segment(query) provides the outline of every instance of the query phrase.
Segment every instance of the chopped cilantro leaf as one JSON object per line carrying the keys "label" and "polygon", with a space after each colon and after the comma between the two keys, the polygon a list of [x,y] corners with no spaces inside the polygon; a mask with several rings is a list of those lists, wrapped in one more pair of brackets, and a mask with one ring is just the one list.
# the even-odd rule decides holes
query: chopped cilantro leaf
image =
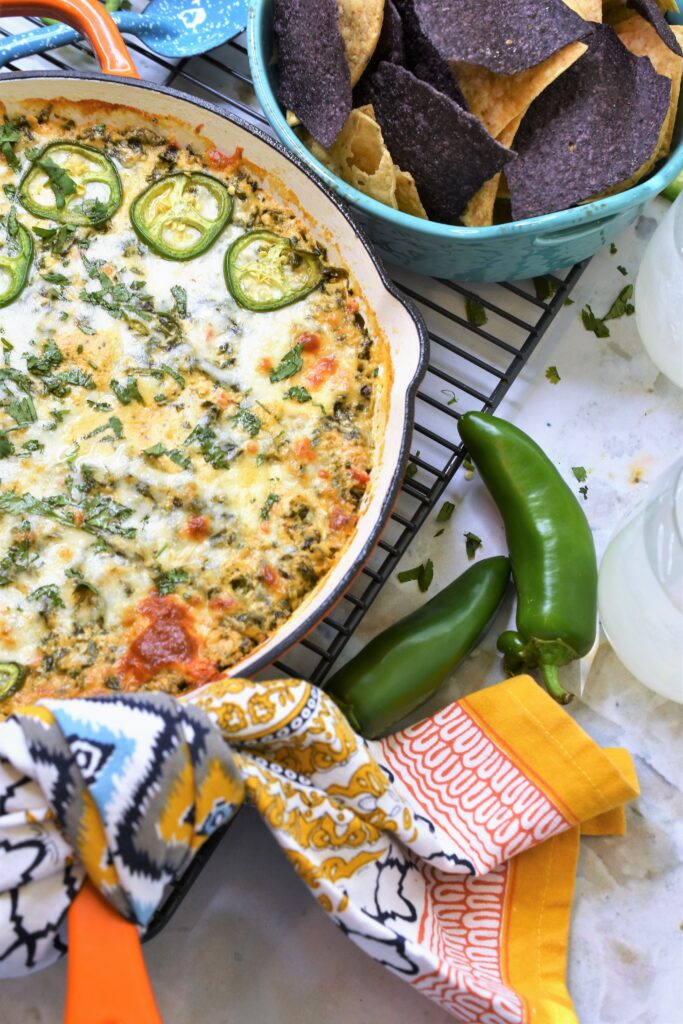
{"label": "chopped cilantro leaf", "polygon": [[171,293],[174,299],[176,309],[178,317],[182,319],[187,316],[187,293],[184,287],[176,285],[171,288]]}
{"label": "chopped cilantro leaf", "polygon": [[466,309],[466,318],[468,323],[476,327],[481,327],[487,323],[488,317],[485,308],[479,300],[471,296],[467,296],[465,301]]}
{"label": "chopped cilantro leaf", "polygon": [[270,517],[270,513],[275,504],[277,504],[281,499],[278,494],[270,493],[260,511],[260,518],[267,521]]}
{"label": "chopped cilantro leaf", "polygon": [[136,380],[132,377],[128,377],[121,385],[117,379],[110,379],[110,385],[111,389],[121,404],[126,406],[134,401],[142,405],[146,404],[138,388]]}
{"label": "chopped cilantro leaf", "polygon": [[185,440],[184,445],[199,443],[201,453],[206,462],[214,468],[219,469],[226,469],[236,456],[240,453],[240,449],[234,445],[223,447],[219,444],[215,431],[207,425],[197,424]]}
{"label": "chopped cilantro leaf", "polygon": [[252,438],[259,434],[262,424],[261,419],[249,410],[241,408],[233,418]]}
{"label": "chopped cilantro leaf", "polygon": [[462,464],[465,474],[466,479],[471,479],[475,472],[476,468],[472,460],[468,455],[463,460]]}
{"label": "chopped cilantro leaf", "polygon": [[613,255],[617,254],[618,251],[616,246],[614,242],[613,241],[610,245],[610,253]]}
{"label": "chopped cilantro leaf", "polygon": [[7,458],[15,453],[15,448],[7,432],[3,430],[4,431],[0,431],[0,459]]}
{"label": "chopped cilantro leaf", "polygon": [[540,276],[533,279],[536,297],[539,300],[544,302],[551,298],[556,293],[558,286],[558,282],[548,276]]}
{"label": "chopped cilantro leaf", "polygon": [[547,368],[545,374],[546,379],[551,383],[555,385],[559,383],[561,379],[556,366],[552,365]]}
{"label": "chopped cilantro leaf", "polygon": [[97,588],[85,580],[82,572],[75,568],[68,568],[66,571],[66,576],[74,580],[74,589],[77,591],[88,591],[99,597],[99,592]]}
{"label": "chopped cilantro leaf", "polygon": [[469,560],[473,559],[477,551],[482,545],[482,539],[473,533],[468,531],[464,535],[466,543],[466,552]]}
{"label": "chopped cilantro leaf", "polygon": [[175,592],[178,585],[188,582],[190,578],[188,572],[184,569],[171,569],[158,575],[154,581],[157,592],[161,597]]}
{"label": "chopped cilantro leaf", "polygon": [[436,522],[448,522],[451,518],[456,507],[455,503],[445,500],[436,517]]}
{"label": "chopped cilantro leaf", "polygon": [[78,328],[83,334],[91,336],[97,333],[95,329],[90,325],[88,321],[81,319],[76,320],[76,324]]}
{"label": "chopped cilantro leaf", "polygon": [[40,600],[45,610],[66,607],[59,593],[59,587],[55,584],[47,584],[36,589],[29,594],[29,600]]}
{"label": "chopped cilantro leaf", "polygon": [[106,219],[108,215],[108,206],[98,199],[85,199],[81,204],[81,209],[83,213],[93,224],[97,224]]}
{"label": "chopped cilantro leaf", "polygon": [[294,400],[301,404],[305,403],[312,400],[312,397],[309,391],[303,386],[292,386],[285,392],[283,397],[286,399]]}
{"label": "chopped cilantro leaf", "polygon": [[628,270],[623,266],[618,264],[617,268],[618,272],[622,274],[623,276],[627,276],[628,274]]}
{"label": "chopped cilantro leaf", "polygon": [[65,285],[69,283],[69,278],[61,273],[55,272],[45,272],[40,275],[46,282],[61,285]]}
{"label": "chopped cilantro leaf", "polygon": [[629,301],[633,295],[634,288],[632,284],[628,284],[622,289],[603,318],[602,320],[617,319],[625,315],[632,315],[635,310],[634,305]]}
{"label": "chopped cilantro leaf", "polygon": [[276,383],[292,376],[301,371],[303,364],[302,353],[303,349],[301,344],[297,344],[285,354],[280,361],[277,367],[270,371],[270,383]]}
{"label": "chopped cilantro leaf", "polygon": [[591,331],[599,338],[605,338],[610,336],[610,331],[603,319],[596,317],[591,308],[590,305],[586,305],[581,312],[582,321],[586,330]]}
{"label": "chopped cilantro leaf", "polygon": [[148,448],[143,450],[143,454],[152,457],[160,457],[166,454],[166,450],[165,446],[160,443],[158,443]]}
{"label": "chopped cilantro leaf", "polygon": [[585,482],[587,478],[587,472],[585,468],[581,466],[572,467],[572,472],[578,482],[581,483]]}
{"label": "chopped cilantro leaf", "polygon": [[50,156],[44,156],[34,160],[35,164],[43,170],[48,178],[49,184],[55,196],[55,205],[57,209],[63,209],[65,206],[65,200],[66,196],[75,194],[77,190],[76,184],[67,172],[65,168],[54,162]]}
{"label": "chopped cilantro leaf", "polygon": [[399,572],[397,578],[402,583],[416,580],[421,592],[426,592],[431,584],[433,579],[434,569],[432,559],[427,559],[425,563],[419,565],[412,569]]}
{"label": "chopped cilantro leaf", "polygon": [[160,366],[160,370],[172,377],[182,390],[185,387],[186,383],[185,379],[181,373],[167,364],[163,363]]}
{"label": "chopped cilantro leaf", "polygon": [[32,398],[28,395],[20,400],[12,401],[4,406],[6,412],[14,419],[18,426],[24,426],[37,421],[37,413]]}

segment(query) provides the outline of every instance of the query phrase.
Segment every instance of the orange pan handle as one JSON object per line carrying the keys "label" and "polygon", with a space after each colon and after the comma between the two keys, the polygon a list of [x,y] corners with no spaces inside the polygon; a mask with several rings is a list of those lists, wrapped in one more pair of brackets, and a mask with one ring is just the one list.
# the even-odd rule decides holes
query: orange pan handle
{"label": "orange pan handle", "polygon": [[86,881],[68,910],[67,989],[64,1024],[163,1024],[146,971],[137,929],[113,909],[90,882]]}
{"label": "orange pan handle", "polygon": [[130,54],[115,23],[103,6],[96,0],[0,0],[0,16],[47,16],[68,24],[88,38],[100,63],[103,72],[114,76],[134,78],[139,77]]}

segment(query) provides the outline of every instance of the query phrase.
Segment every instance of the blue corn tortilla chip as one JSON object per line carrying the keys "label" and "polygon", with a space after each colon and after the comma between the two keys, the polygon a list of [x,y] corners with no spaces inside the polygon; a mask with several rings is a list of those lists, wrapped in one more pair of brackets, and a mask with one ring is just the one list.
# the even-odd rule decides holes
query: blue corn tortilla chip
{"label": "blue corn tortilla chip", "polygon": [[650,22],[663,42],[677,55],[683,56],[683,52],[663,13],[655,0],[627,0],[627,6],[635,10],[645,19]]}
{"label": "blue corn tortilla chip", "polygon": [[430,219],[446,223],[456,223],[471,196],[515,156],[513,152],[500,144],[485,130],[479,121],[450,98],[398,65],[381,62],[371,79],[370,90],[376,118],[381,127],[384,140],[395,163],[403,170],[412,173],[421,200]]}
{"label": "blue corn tortilla chip", "polygon": [[649,59],[633,55],[621,42],[609,25],[596,25],[586,53],[536,98],[523,119],[513,141],[519,157],[506,171],[514,221],[561,210],[598,195],[629,179],[650,157],[657,144],[670,101],[671,80],[656,73]]}
{"label": "blue corn tortilla chip", "polygon": [[393,0],[385,0],[383,21],[382,28],[376,51],[372,58],[378,62],[382,60],[399,64],[403,63],[405,54],[404,47],[403,28],[401,18]]}
{"label": "blue corn tortilla chip", "polygon": [[325,148],[329,148],[341,130],[352,108],[352,95],[350,75],[339,25],[339,10],[336,0],[275,0],[274,30],[278,42],[280,83],[279,100],[284,107],[293,111],[314,138]]}
{"label": "blue corn tortilla chip", "polygon": [[568,44],[583,38],[592,30],[592,24],[581,18],[561,0],[414,0],[414,7],[421,29],[443,60],[471,63],[502,74],[511,75],[539,64]]}
{"label": "blue corn tortilla chip", "polygon": [[404,59],[400,63],[420,79],[451,98],[467,111],[467,104],[446,60],[441,56],[422,30],[415,9],[415,0],[393,0],[403,23]]}

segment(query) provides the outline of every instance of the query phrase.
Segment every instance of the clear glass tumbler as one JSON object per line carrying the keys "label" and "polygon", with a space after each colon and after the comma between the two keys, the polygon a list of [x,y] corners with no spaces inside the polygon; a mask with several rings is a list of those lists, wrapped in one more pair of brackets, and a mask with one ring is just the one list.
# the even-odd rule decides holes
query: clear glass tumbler
{"label": "clear glass tumbler", "polygon": [[658,369],[677,385],[683,388],[683,193],[681,193],[658,227],[648,244],[638,274],[635,291],[636,320],[643,345]]}
{"label": "clear glass tumbler", "polygon": [[611,539],[600,565],[599,578],[599,606],[601,622],[614,651],[625,666],[646,686],[665,697],[683,703],[683,456],[655,482]]}

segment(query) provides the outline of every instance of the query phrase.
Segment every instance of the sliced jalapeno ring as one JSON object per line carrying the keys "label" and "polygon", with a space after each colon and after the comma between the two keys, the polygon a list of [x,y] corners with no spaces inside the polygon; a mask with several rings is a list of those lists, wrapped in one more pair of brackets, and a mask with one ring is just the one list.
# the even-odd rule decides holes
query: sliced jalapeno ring
{"label": "sliced jalapeno ring", "polygon": [[293,303],[303,298],[319,285],[322,278],[322,270],[319,259],[314,253],[294,248],[289,239],[266,230],[255,230],[240,236],[228,249],[225,260],[225,276],[228,289],[240,306],[255,312],[271,311]]}
{"label": "sliced jalapeno ring", "polygon": [[221,181],[207,174],[181,172],[161,178],[137,196],[131,206],[130,215],[132,225],[140,237],[157,255],[174,260],[190,260],[208,249],[218,237],[231,217],[233,204],[226,187]]}
{"label": "sliced jalapeno ring", "polygon": [[0,224],[6,233],[0,244],[0,307],[5,307],[14,301],[22,291],[27,280],[33,253],[33,243],[30,233],[17,221],[13,210],[5,217],[0,217]]}
{"label": "sliced jalapeno ring", "polygon": [[121,182],[115,166],[102,151],[89,146],[63,141],[57,141],[46,146],[33,158],[32,165],[24,175],[19,185],[19,200],[26,210],[37,217],[80,226],[100,224],[110,219],[121,204],[123,192]]}
{"label": "sliced jalapeno ring", "polygon": [[14,662],[0,662],[0,702],[11,696],[20,690],[25,680],[27,673],[26,667]]}

